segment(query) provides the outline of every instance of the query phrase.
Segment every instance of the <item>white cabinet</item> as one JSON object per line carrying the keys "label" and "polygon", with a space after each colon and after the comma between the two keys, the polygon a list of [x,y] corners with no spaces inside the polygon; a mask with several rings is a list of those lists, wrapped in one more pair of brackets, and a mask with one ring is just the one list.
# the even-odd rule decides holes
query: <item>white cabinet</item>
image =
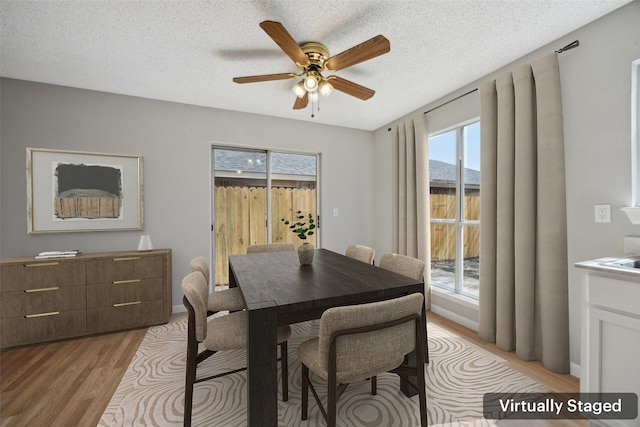
{"label": "white cabinet", "polygon": [[[611,269],[600,269],[594,267],[583,274],[583,288],[581,368],[581,392],[601,392],[606,393],[631,392],[640,396],[640,273],[623,271],[619,273]],[[592,425],[621,426],[640,426],[640,417],[633,420],[609,420],[597,422],[592,421]],[[578,267],[588,268],[582,262]]]}

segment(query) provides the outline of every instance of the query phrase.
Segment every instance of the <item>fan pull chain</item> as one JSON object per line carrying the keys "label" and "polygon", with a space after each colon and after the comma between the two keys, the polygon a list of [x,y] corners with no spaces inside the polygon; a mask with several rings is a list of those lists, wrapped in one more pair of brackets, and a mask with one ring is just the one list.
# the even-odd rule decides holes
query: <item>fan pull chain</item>
{"label": "fan pull chain", "polygon": [[314,96],[316,97],[311,97],[311,109],[312,111],[311,118],[315,118],[315,114],[313,113],[314,105],[315,102],[316,106],[316,112],[319,112],[320,108],[319,106],[319,102],[320,96]]}

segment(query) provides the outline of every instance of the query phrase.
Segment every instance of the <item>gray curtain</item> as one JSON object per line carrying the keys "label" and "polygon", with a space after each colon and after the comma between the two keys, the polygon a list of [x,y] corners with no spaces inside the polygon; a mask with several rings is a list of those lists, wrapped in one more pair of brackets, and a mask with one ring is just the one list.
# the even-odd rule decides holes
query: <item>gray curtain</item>
{"label": "gray curtain", "polygon": [[430,277],[429,206],[428,135],[425,116],[420,117],[400,123],[393,131],[392,187],[393,191],[392,218],[392,252],[419,258],[425,262],[425,284],[426,308],[430,307]]}
{"label": "gray curtain", "polygon": [[563,128],[559,70],[557,54],[553,53],[531,64],[527,64],[480,86],[481,118],[481,227],[479,336],[506,351],[515,350],[518,357],[525,360],[540,360],[547,369],[560,373],[569,373],[568,286]]}

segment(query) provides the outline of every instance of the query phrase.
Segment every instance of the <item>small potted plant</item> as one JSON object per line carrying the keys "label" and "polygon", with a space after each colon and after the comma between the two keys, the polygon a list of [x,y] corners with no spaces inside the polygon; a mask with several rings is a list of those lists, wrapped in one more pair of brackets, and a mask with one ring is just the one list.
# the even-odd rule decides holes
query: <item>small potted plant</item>
{"label": "small potted plant", "polygon": [[296,216],[296,222],[292,223],[284,218],[280,219],[285,225],[289,225],[289,228],[297,235],[299,239],[303,240],[303,244],[299,246],[298,251],[299,259],[301,265],[309,265],[312,263],[315,247],[306,241],[307,237],[313,235],[316,227],[314,217],[310,212],[307,217],[307,222],[303,222],[305,218],[301,211],[297,211]]}

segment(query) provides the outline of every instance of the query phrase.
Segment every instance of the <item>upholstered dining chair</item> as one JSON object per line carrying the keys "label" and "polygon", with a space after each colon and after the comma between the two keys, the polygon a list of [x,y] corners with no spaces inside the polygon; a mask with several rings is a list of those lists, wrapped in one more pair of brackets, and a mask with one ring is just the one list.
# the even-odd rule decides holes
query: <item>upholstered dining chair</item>
{"label": "upholstered dining chair", "polygon": [[[331,308],[324,312],[320,320],[319,336],[301,343],[296,351],[302,364],[302,420],[308,419],[308,390],[309,386],[328,427],[336,427],[337,401],[350,383],[371,378],[371,394],[376,395],[376,376],[387,371],[404,376],[416,376],[419,401],[421,426],[427,426],[424,357],[422,310],[424,297],[420,292],[405,296],[379,302]],[[324,408],[310,379],[310,371],[328,382],[327,409]],[[403,365],[405,355],[415,350],[416,354],[416,366]]]}
{"label": "upholstered dining chair", "polygon": [[[181,284],[184,295],[183,301],[188,313],[187,353],[184,410],[184,427],[191,426],[191,419],[194,384],[245,370],[247,368],[242,368],[212,376],[197,378],[197,368],[199,364],[219,351],[245,349],[247,338],[247,311],[240,311],[208,317],[206,303],[208,299],[209,289],[204,277],[200,272],[191,272],[183,279]],[[291,334],[290,326],[283,326],[277,328],[277,342],[280,348],[280,356],[282,376],[282,401],[288,401],[288,370],[287,341]],[[203,344],[204,349],[199,353],[199,344]]]}
{"label": "upholstered dining chair", "polygon": [[353,244],[348,246],[346,250],[345,255],[346,256],[371,265],[374,263],[375,249],[361,245]]}
{"label": "upholstered dining chair", "polygon": [[249,245],[246,250],[246,254],[254,253],[271,252],[288,251],[292,251],[296,249],[292,243],[271,243],[269,244],[259,244]]}
{"label": "upholstered dining chair", "polygon": [[424,261],[410,256],[393,253],[386,253],[381,256],[380,263],[380,267],[411,278],[417,280],[423,280],[424,276],[425,265]]}
{"label": "upholstered dining chair", "polygon": [[[228,288],[230,289],[217,290],[209,294],[207,305],[207,311],[209,315],[221,311],[236,311],[243,310],[245,306],[240,290],[237,288]],[[199,271],[204,277],[207,284],[209,283],[210,271],[207,260],[202,256],[194,257],[190,262],[191,271]]]}
{"label": "upholstered dining chair", "polygon": [[[380,267],[411,278],[415,280],[424,280],[425,262],[419,259],[405,255],[393,253],[386,253],[381,256],[380,263]],[[429,359],[428,346],[425,339],[425,359],[428,364]],[[425,332],[425,338],[426,336],[426,330]]]}

